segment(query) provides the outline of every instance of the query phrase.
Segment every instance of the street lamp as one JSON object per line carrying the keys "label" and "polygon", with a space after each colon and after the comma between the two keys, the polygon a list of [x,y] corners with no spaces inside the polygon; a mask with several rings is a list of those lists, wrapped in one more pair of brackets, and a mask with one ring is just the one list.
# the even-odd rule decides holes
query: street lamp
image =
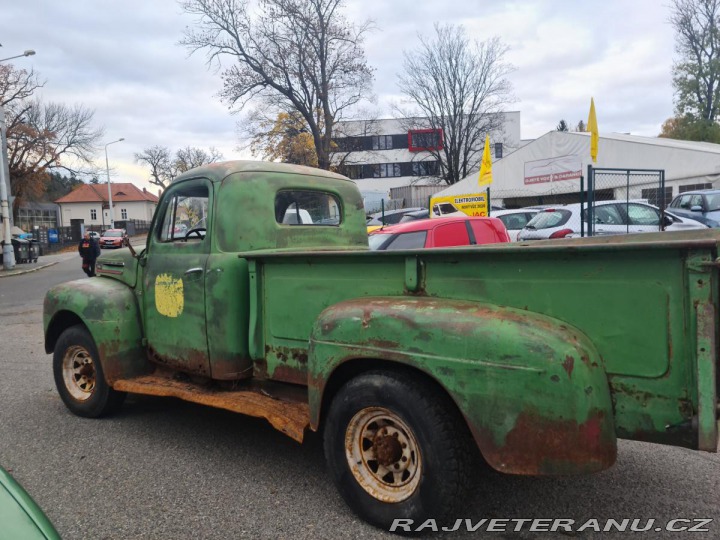
{"label": "street lamp", "polygon": [[24,57],[31,56],[36,54],[34,50],[25,50],[23,54],[10,57],[2,59],[0,59],[0,62],[2,62],[13,59],[18,58]]}
{"label": "street lamp", "polygon": [[107,151],[107,147],[112,144],[126,140],[123,138],[119,139],[105,144],[106,168],[107,171],[109,204],[109,210],[110,228],[113,229],[114,227],[114,219],[112,198],[111,187],[111,183],[109,167],[108,156]]}
{"label": "street lamp", "polygon": [[[14,268],[16,263],[12,243],[9,197],[10,192],[9,171],[7,151],[5,115],[3,106],[0,103],[0,209],[2,213],[2,234],[3,246],[2,250],[3,256],[3,266],[5,270],[10,270]],[[1,59],[0,62],[22,57],[31,56],[35,54],[35,50],[26,50],[23,54]]]}

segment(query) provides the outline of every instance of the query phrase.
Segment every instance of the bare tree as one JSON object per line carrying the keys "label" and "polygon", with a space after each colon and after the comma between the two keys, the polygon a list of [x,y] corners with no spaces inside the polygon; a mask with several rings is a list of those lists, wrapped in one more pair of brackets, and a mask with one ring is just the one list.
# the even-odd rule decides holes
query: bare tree
{"label": "bare tree", "polygon": [[206,164],[218,162],[223,159],[222,155],[217,149],[210,147],[208,151],[198,148],[190,146],[177,150],[173,164],[173,176],[176,176],[189,170]]}
{"label": "bare tree", "polygon": [[150,183],[165,189],[176,176],[193,168],[222,160],[223,156],[218,150],[212,147],[208,151],[194,147],[187,147],[177,150],[174,156],[167,147],[156,145],[135,154],[135,162],[146,164],[150,169]]}
{"label": "bare tree", "polygon": [[136,163],[143,163],[149,166],[151,178],[149,181],[152,184],[157,185],[164,189],[169,183],[173,177],[171,173],[171,162],[170,149],[158,145],[145,149],[141,152],[134,155]]}
{"label": "bare tree", "polygon": [[50,172],[62,169],[74,176],[92,175],[97,169],[92,160],[103,133],[103,129],[93,127],[94,113],[80,105],[70,106],[57,103],[45,103],[33,98],[34,92],[45,85],[34,72],[15,68],[10,64],[0,65],[0,101],[6,113],[8,160],[11,190],[15,197],[14,208],[26,201],[40,199],[50,181]]}
{"label": "bare tree", "polygon": [[442,146],[430,146],[428,150],[439,163],[441,178],[448,184],[454,184],[478,167],[482,154],[482,144],[486,134],[501,135],[504,122],[503,108],[513,100],[510,83],[506,78],[513,68],[502,61],[507,49],[497,37],[481,42],[470,42],[462,26],[436,24],[433,39],[420,36],[420,48],[404,54],[403,73],[399,78],[400,89],[414,107],[417,117],[410,111],[401,111],[410,129],[425,128],[442,131]]}
{"label": "bare tree", "polygon": [[718,117],[720,98],[720,0],[673,0],[671,4],[671,13],[670,22],[674,27],[676,35],[676,52],[679,57],[673,67],[673,83],[676,95],[675,103],[677,116],[691,115],[696,120],[714,122]]}
{"label": "bare tree", "polygon": [[562,132],[568,132],[569,130],[567,123],[564,119],[561,119],[557,126],[556,125],[556,130]]}
{"label": "bare tree", "polygon": [[282,112],[300,114],[312,136],[320,168],[329,169],[334,124],[350,109],[371,93],[372,69],[367,65],[362,45],[369,23],[356,27],[341,16],[342,0],[258,0],[258,14],[251,13],[249,0],[185,0],[180,3],[185,11],[198,17],[198,28],[188,30],[182,43],[192,51],[207,50],[209,62],[232,59],[235,63],[222,72],[224,86],[221,96],[232,108],[241,109],[255,97],[263,107],[272,111],[271,118]]}

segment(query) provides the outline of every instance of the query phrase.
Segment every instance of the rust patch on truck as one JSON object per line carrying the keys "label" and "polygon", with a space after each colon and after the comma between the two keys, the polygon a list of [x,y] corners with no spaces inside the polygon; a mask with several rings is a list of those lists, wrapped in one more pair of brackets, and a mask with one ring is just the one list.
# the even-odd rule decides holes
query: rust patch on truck
{"label": "rust patch on truck", "polygon": [[572,376],[572,372],[574,367],[574,359],[573,357],[568,355],[565,360],[562,364],[563,369],[567,372],[569,378],[573,377]]}
{"label": "rust patch on truck", "polygon": [[506,434],[503,445],[496,444],[492,433],[487,430],[473,429],[474,435],[484,457],[493,467],[502,472],[525,475],[546,475],[581,474],[600,471],[608,468],[614,464],[617,456],[617,445],[612,426],[602,411],[597,411],[581,424],[571,420],[550,420],[530,411],[519,414],[514,427]]}
{"label": "rust patch on truck", "polygon": [[255,417],[264,418],[275,428],[302,444],[305,429],[309,424],[309,406],[306,402],[285,401],[271,397],[255,389],[226,391],[205,387],[160,375],[149,375],[141,377],[116,381],[113,386],[115,390],[148,395],[174,397],[187,401],[201,404]]}

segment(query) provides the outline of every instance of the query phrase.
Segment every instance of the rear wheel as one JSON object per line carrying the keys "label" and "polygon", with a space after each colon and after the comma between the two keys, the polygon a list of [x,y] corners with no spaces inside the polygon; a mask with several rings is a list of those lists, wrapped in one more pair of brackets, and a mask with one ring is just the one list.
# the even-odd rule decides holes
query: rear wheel
{"label": "rear wheel", "polygon": [[67,407],[76,415],[86,417],[100,417],[114,412],[121,406],[126,394],[112,389],[105,380],[96,346],[92,337],[84,326],[76,325],[65,330],[60,336],[55,346],[53,358],[53,368],[55,383],[61,398]]}
{"label": "rear wheel", "polygon": [[324,448],[329,468],[338,489],[348,505],[363,519],[387,530],[395,519],[411,519],[418,525],[430,517],[439,521],[449,518],[468,490],[473,451],[470,435],[454,404],[429,381],[411,374],[389,371],[372,371],[355,378],[344,385],[332,401],[324,429]]}

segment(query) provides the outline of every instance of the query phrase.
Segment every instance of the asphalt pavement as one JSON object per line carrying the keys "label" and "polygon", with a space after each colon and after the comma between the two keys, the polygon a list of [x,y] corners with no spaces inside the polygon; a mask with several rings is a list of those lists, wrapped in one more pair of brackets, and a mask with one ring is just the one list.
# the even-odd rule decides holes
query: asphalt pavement
{"label": "asphalt pavement", "polygon": [[[69,414],[58,396],[53,381],[50,356],[43,351],[42,304],[45,291],[53,285],[71,279],[85,279],[76,254],[62,254],[53,266],[33,272],[0,279],[0,462],[32,494],[65,539],[118,539],[369,538],[392,537],[360,521],[350,512],[337,493],[325,469],[320,437],[311,433],[301,445],[271,428],[265,421],[166,398],[131,396],[117,416],[101,420],[83,419]],[[467,509],[456,517],[477,522],[482,519],[571,519],[580,524],[595,518],[602,527],[607,519],[657,520],[649,532],[631,535],[642,538],[720,537],[720,456],[683,449],[621,441],[617,465],[609,470],[592,476],[572,478],[527,478],[488,473],[479,476]],[[622,538],[631,533],[610,532],[529,532],[526,527],[523,532],[487,533],[488,538]],[[708,533],[683,533],[661,530],[669,519],[713,519]],[[437,534],[443,538],[472,538],[479,534],[462,530]]]}

